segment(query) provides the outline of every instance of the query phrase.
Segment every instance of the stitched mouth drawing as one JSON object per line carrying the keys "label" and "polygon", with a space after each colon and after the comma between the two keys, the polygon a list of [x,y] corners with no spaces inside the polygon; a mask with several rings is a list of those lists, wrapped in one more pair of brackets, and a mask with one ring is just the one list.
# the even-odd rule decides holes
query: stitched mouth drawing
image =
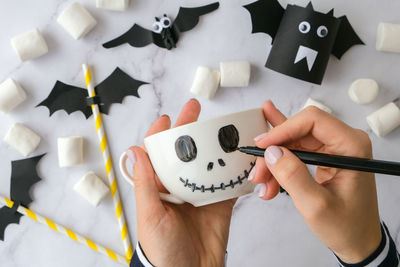
{"label": "stitched mouth drawing", "polygon": [[201,191],[203,193],[209,190],[212,194],[213,193],[217,190],[224,190],[230,188],[234,189],[233,188],[237,185],[243,184],[243,180],[247,179],[249,175],[249,173],[255,165],[255,161],[250,163],[250,167],[249,170],[244,170],[243,175],[243,176],[239,175],[235,180],[235,181],[231,179],[229,183],[221,183],[218,187],[213,184],[209,187],[206,188],[205,185],[198,186],[197,184],[192,182],[191,184],[188,179],[184,179],[181,177],[179,178],[182,183],[183,183],[184,187],[188,187],[193,193],[197,190]]}
{"label": "stitched mouth drawing", "polygon": [[[228,188],[233,188],[237,185],[242,184],[244,180],[248,178],[249,173],[255,164],[255,161],[250,163],[249,169],[245,169],[237,178],[231,179],[228,183],[212,184],[206,187],[206,185],[192,181],[184,177],[179,178],[183,185],[193,192],[197,190],[203,192],[203,193],[208,191],[213,193],[218,190],[224,190]],[[188,135],[178,137],[175,143],[175,151],[177,156],[182,162],[187,163],[193,161],[197,158],[198,151],[195,140]],[[239,143],[239,133],[237,129],[234,125],[230,124],[219,129],[218,134],[218,138],[219,144],[224,153],[231,153],[237,151]],[[220,167],[224,168],[227,164],[222,158],[218,158],[216,161]],[[206,166],[207,172],[212,172],[214,167],[214,162],[210,161]]]}

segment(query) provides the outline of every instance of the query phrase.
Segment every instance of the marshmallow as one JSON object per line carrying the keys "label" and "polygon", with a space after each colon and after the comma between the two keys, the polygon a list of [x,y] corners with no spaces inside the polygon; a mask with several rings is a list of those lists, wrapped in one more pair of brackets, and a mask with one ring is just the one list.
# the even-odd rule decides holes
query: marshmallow
{"label": "marshmallow", "polygon": [[97,23],[90,13],[79,3],[75,2],[70,5],[62,11],[57,20],[57,21],[73,38],[78,40],[83,37],[93,29]]}
{"label": "marshmallow", "polygon": [[35,28],[31,30],[16,36],[11,39],[11,43],[15,51],[19,57],[21,61],[26,61],[32,59],[37,58],[47,53],[48,53],[48,47],[44,39],[38,29]]}
{"label": "marshmallow", "polygon": [[383,23],[381,22],[378,27],[377,32],[376,49],[379,51],[391,52],[395,52],[400,53],[400,24]]}
{"label": "marshmallow", "polygon": [[249,84],[251,68],[249,62],[243,61],[238,61],[234,62],[221,62],[220,64],[221,80],[221,87],[247,87]]}
{"label": "marshmallow", "polygon": [[38,146],[40,142],[41,138],[37,134],[27,127],[20,123],[15,123],[9,130],[4,138],[5,142],[17,150],[24,156],[26,157],[32,153]]}
{"label": "marshmallow", "polygon": [[213,70],[206,67],[199,66],[197,69],[193,83],[190,91],[194,94],[203,97],[210,99],[213,98],[219,86],[220,80],[220,72],[217,70]]}
{"label": "marshmallow", "polygon": [[308,107],[309,106],[314,106],[330,114],[332,114],[332,110],[331,109],[320,102],[317,101],[311,98],[308,98],[308,99],[305,104],[303,108],[304,109]]}
{"label": "marshmallow", "polygon": [[74,190],[84,198],[91,204],[96,207],[97,207],[102,200],[106,197],[109,192],[109,189],[104,183],[93,171],[89,172],[81,178],[81,180],[76,183],[74,187]]}
{"label": "marshmallow", "polygon": [[79,165],[83,163],[83,137],[79,136],[73,136],[69,137],[62,137],[58,138],[58,150],[59,166],[60,168],[65,167],[67,167]]}
{"label": "marshmallow", "polygon": [[400,125],[400,109],[395,103],[391,102],[373,113],[366,118],[368,123],[370,127],[377,136],[383,137],[392,131]]}
{"label": "marshmallow", "polygon": [[351,84],[351,85],[348,92],[350,99],[354,102],[360,104],[368,104],[374,101],[378,95],[379,89],[378,85],[376,81],[371,79],[359,79],[355,81]]}
{"label": "marshmallow", "polygon": [[26,94],[22,87],[15,81],[12,79],[8,79],[4,81],[4,82],[0,84],[0,110],[5,113],[7,113],[15,108],[20,104],[25,101],[26,97]]}
{"label": "marshmallow", "polygon": [[129,5],[130,0],[96,0],[96,7],[99,8],[110,10],[119,11],[123,11],[127,9]]}

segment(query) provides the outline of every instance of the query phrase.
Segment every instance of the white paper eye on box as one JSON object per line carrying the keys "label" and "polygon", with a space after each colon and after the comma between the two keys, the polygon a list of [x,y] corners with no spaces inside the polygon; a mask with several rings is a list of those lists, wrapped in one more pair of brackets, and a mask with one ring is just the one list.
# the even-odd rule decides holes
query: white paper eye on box
{"label": "white paper eye on box", "polygon": [[0,86],[0,110],[5,113],[9,112],[25,101],[26,97],[26,94],[22,87],[15,81],[12,79],[8,79],[1,83]]}
{"label": "white paper eye on box", "polygon": [[305,104],[303,108],[304,109],[308,107],[309,106],[314,106],[330,114],[332,114],[332,110],[328,107],[322,103],[315,100],[311,98],[308,98],[308,99]]}
{"label": "white paper eye on box", "polygon": [[361,104],[368,104],[372,102],[376,99],[377,96],[379,91],[379,87],[376,81],[371,79],[359,79],[355,81],[354,81],[350,87],[348,93],[351,100],[356,103]]}
{"label": "white paper eye on box", "polygon": [[45,40],[42,36],[38,29],[35,28],[29,31],[28,31],[16,36],[11,39],[11,43],[15,51],[19,57],[21,61],[25,61],[37,58],[47,53],[48,53],[48,47]]}
{"label": "white paper eye on box", "polygon": [[79,165],[83,163],[83,137],[79,136],[73,136],[69,137],[62,137],[58,138],[58,151],[59,165],[62,169],[62,167],[67,167]]}
{"label": "white paper eye on box", "polygon": [[110,10],[119,11],[123,11],[127,9],[129,5],[130,0],[96,0],[96,7],[99,8]]}
{"label": "white paper eye on box", "polygon": [[251,68],[249,62],[243,61],[234,61],[230,62],[220,62],[221,82],[221,87],[247,87],[249,84]]}
{"label": "white paper eye on box", "polygon": [[379,51],[391,52],[395,52],[400,53],[400,24],[383,23],[381,22],[378,26],[377,32],[376,49]]}
{"label": "white paper eye on box", "polygon": [[94,206],[97,207],[101,202],[107,195],[109,193],[109,189],[104,183],[95,173],[91,171],[84,175],[81,180],[76,183],[74,187],[74,190]]}
{"label": "white paper eye on box", "polygon": [[89,12],[79,3],[75,2],[70,5],[62,11],[57,20],[58,23],[75,39],[79,39],[83,37],[88,33],[96,26],[97,22]]}
{"label": "white paper eye on box", "polygon": [[373,113],[366,118],[368,123],[370,127],[377,136],[383,137],[392,131],[400,125],[400,109],[395,103],[391,102]]}
{"label": "white paper eye on box", "polygon": [[200,66],[197,69],[191,90],[192,93],[197,95],[203,97],[210,99],[214,96],[219,86],[220,80],[220,73],[218,70],[208,69],[210,68]]}
{"label": "white paper eye on box", "polygon": [[17,150],[25,157],[29,156],[38,146],[41,138],[34,132],[22,124],[20,123],[15,123],[9,130],[4,138],[5,142]]}

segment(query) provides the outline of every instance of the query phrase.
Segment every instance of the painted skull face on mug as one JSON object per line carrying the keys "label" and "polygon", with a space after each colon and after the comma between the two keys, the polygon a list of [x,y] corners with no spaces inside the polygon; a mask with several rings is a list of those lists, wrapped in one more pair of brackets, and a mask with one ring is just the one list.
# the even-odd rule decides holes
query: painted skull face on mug
{"label": "painted skull face on mug", "polygon": [[229,115],[212,120],[193,123],[169,130],[149,137],[145,139],[145,145],[156,173],[167,190],[176,197],[197,206],[205,205],[251,193],[255,186],[247,180],[249,174],[255,163],[255,157],[243,154],[237,150],[237,147],[254,145],[254,137],[268,130],[262,111],[258,109]]}

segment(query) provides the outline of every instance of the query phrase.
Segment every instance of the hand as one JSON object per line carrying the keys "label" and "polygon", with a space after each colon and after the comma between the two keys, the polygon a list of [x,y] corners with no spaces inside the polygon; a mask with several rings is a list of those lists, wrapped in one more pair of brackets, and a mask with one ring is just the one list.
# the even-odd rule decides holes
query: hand
{"label": "hand", "polygon": [[381,240],[381,232],[377,200],[377,195],[374,174],[362,172],[323,167],[317,167],[315,181],[312,177],[307,168],[288,148],[292,149],[355,157],[372,158],[372,148],[370,140],[367,134],[360,130],[352,128],[341,121],[315,107],[309,107],[288,120],[269,100],[263,104],[264,116],[275,127],[263,136],[256,138],[256,145],[262,148],[267,148],[265,155],[265,160],[261,158],[257,160],[255,173],[253,173],[252,182],[262,185],[260,189],[260,198],[267,200],[276,196],[280,185],[286,190],[293,200],[296,207],[317,237],[345,262],[350,263],[360,262],[368,257],[372,252],[376,250]]}
{"label": "hand", "polygon": [[[128,156],[134,162],[134,177],[138,231],[138,238],[145,254],[151,263],[156,266],[219,266],[223,266],[228,239],[230,222],[233,207],[236,200],[229,200],[197,208],[187,203],[180,205],[162,202],[159,197],[159,191],[167,192],[157,178],[147,154],[141,147],[131,147]],[[200,112],[200,104],[192,98],[184,107],[174,127],[196,121]],[[164,115],[153,124],[148,132],[147,136],[169,129],[171,124],[169,117]]]}

